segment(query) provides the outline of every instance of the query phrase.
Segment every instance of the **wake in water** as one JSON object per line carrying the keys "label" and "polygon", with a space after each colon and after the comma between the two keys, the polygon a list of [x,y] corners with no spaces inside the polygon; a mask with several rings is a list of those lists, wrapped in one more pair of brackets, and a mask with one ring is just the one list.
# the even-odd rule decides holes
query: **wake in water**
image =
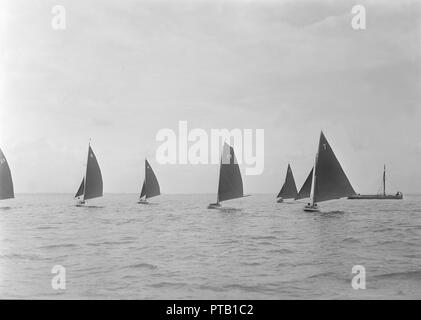
{"label": "wake in water", "polygon": [[326,215],[342,215],[346,213],[345,211],[338,210],[335,210],[331,211],[322,211],[319,213]]}
{"label": "wake in water", "polygon": [[326,218],[330,217],[334,218],[335,217],[339,217],[345,215],[347,212],[339,210],[325,211],[321,210],[318,212],[305,212],[310,216],[315,216],[326,217]]}
{"label": "wake in water", "polygon": [[153,264],[145,263],[137,263],[135,264],[134,264],[126,266],[126,268],[133,269],[143,269],[154,270],[158,268],[158,266]]}
{"label": "wake in water", "polygon": [[88,205],[76,205],[74,206],[79,208],[94,209],[102,209],[106,207],[102,206]]}
{"label": "wake in water", "polygon": [[216,208],[217,210],[222,212],[225,213],[235,213],[242,212],[243,210],[239,208],[227,207],[219,207],[221,208]]}
{"label": "wake in water", "polygon": [[389,279],[408,280],[412,280],[421,281],[421,270],[413,270],[415,271],[400,272],[384,273],[386,274],[375,275],[374,278],[381,279]]}

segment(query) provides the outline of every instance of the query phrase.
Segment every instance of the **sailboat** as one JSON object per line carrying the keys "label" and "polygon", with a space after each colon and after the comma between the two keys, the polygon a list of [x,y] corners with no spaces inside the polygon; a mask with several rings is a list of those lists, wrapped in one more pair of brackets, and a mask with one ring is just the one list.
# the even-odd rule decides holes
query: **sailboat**
{"label": "sailboat", "polygon": [[277,196],[277,201],[278,203],[282,203],[284,199],[292,199],[296,198],[298,194],[296,186],[295,181],[290,164],[288,164],[287,171],[284,183],[280,191]]}
{"label": "sailboat", "polygon": [[1,149],[0,150],[0,200],[4,200],[14,198],[14,189],[13,182],[10,169],[7,161]]}
{"label": "sailboat", "polygon": [[234,150],[231,146],[224,142],[220,165],[219,180],[217,198],[217,202],[208,205],[208,209],[213,209],[221,207],[220,202],[228,200],[240,198],[245,197],[243,193],[243,183],[239,166],[236,159],[235,155]]}
{"label": "sailboat", "polygon": [[295,198],[295,200],[303,199],[305,198],[309,198],[311,193],[311,189],[313,174],[313,167],[305,181],[300,190]]}
{"label": "sailboat", "polygon": [[138,204],[148,204],[148,203],[147,199],[160,195],[160,187],[157,179],[147,159],[145,159],[145,176]]}
{"label": "sailboat", "polygon": [[390,199],[399,199],[397,200],[403,199],[403,193],[399,191],[395,194],[387,194],[386,191],[386,165],[384,165],[383,175],[382,180],[382,193],[377,194],[373,195],[362,195],[360,194],[349,196],[348,199],[375,199],[379,200]]}
{"label": "sailboat", "polygon": [[75,196],[76,199],[79,199],[78,205],[84,205],[87,199],[88,200],[103,196],[103,183],[101,171],[96,157],[89,143],[88,152],[87,162],[85,174],[78,190]]}
{"label": "sailboat", "polygon": [[315,212],[319,211],[317,204],[318,202],[347,197],[355,194],[354,190],[335,155],[326,138],[321,131],[318,150],[315,160],[315,163],[313,172],[311,192],[311,203],[305,206],[304,211]]}

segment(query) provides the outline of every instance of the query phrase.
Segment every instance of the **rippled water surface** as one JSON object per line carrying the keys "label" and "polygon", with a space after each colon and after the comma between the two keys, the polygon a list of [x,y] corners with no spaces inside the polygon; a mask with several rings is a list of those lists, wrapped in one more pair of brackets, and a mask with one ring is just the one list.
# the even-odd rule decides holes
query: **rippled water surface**
{"label": "rippled water surface", "polygon": [[[302,210],[304,204],[274,204],[273,195],[259,195],[227,202],[225,206],[234,207],[239,210],[207,210],[207,204],[214,201],[215,195],[164,195],[153,199],[154,205],[140,205],[136,203],[136,195],[109,195],[93,201],[85,208],[75,207],[71,195],[18,195],[16,200],[0,202],[0,297],[4,298],[159,299],[295,299],[324,299],[421,298],[421,196],[408,196],[402,201],[360,201],[340,200],[321,203],[323,213],[307,213]],[[66,291],[55,291],[51,286],[53,265],[63,265],[66,269]],[[366,269],[366,290],[353,290],[351,284],[353,265],[363,265]]]}

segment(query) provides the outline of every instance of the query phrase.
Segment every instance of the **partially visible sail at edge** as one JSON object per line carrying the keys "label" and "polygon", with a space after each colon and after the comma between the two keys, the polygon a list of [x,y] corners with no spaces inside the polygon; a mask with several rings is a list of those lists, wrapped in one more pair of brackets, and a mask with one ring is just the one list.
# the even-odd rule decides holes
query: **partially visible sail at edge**
{"label": "partially visible sail at edge", "polygon": [[318,202],[350,196],[355,194],[354,190],[335,155],[322,131],[321,133],[319,143],[318,153],[315,168],[315,174],[313,202]]}
{"label": "partially visible sail at edge", "polygon": [[0,150],[0,200],[2,200],[14,198],[14,189],[13,182],[10,169],[7,161],[1,149]]}
{"label": "partially visible sail at edge", "polygon": [[76,198],[83,195],[83,200],[87,200],[103,196],[103,183],[101,171],[96,157],[91,147],[89,145],[86,173],[78,190],[75,196]]}
{"label": "partially visible sail at edge", "polygon": [[313,174],[313,168],[312,168],[309,174],[295,199],[297,200],[299,199],[308,198],[310,197],[311,189]]}
{"label": "partially visible sail at edge", "polygon": [[140,199],[144,197],[147,199],[150,198],[160,195],[160,187],[157,179],[155,174],[146,158],[145,160],[145,177],[141,192]]}
{"label": "partially visible sail at edge", "polygon": [[288,165],[287,172],[286,176],[285,181],[280,191],[277,196],[277,198],[289,199],[293,199],[297,197],[298,192],[297,190],[295,180],[289,163]]}
{"label": "partially visible sail at edge", "polygon": [[233,148],[226,143],[224,145],[221,159],[220,170],[219,182],[218,189],[218,197],[217,201],[218,203],[222,201],[239,198],[243,197],[243,183],[239,166],[236,158],[234,152]]}

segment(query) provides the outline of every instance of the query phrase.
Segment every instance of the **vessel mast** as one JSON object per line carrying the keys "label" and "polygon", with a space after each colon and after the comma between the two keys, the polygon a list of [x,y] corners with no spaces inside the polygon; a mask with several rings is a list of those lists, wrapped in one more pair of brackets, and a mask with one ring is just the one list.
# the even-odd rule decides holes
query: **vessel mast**
{"label": "vessel mast", "polygon": [[385,197],[386,193],[385,189],[386,177],[386,166],[384,165],[383,180],[383,194]]}
{"label": "vessel mast", "polygon": [[88,165],[90,154],[90,148],[91,138],[89,139],[88,150],[88,155],[86,165],[86,167],[84,180],[84,184],[83,199],[83,203],[85,200],[86,187],[87,181],[87,177]]}
{"label": "vessel mast", "polygon": [[311,205],[314,206],[315,202],[314,197],[315,199],[315,192],[316,174],[316,168],[318,157],[318,153],[316,153],[316,155],[314,163],[312,181],[311,189],[310,194]]}

